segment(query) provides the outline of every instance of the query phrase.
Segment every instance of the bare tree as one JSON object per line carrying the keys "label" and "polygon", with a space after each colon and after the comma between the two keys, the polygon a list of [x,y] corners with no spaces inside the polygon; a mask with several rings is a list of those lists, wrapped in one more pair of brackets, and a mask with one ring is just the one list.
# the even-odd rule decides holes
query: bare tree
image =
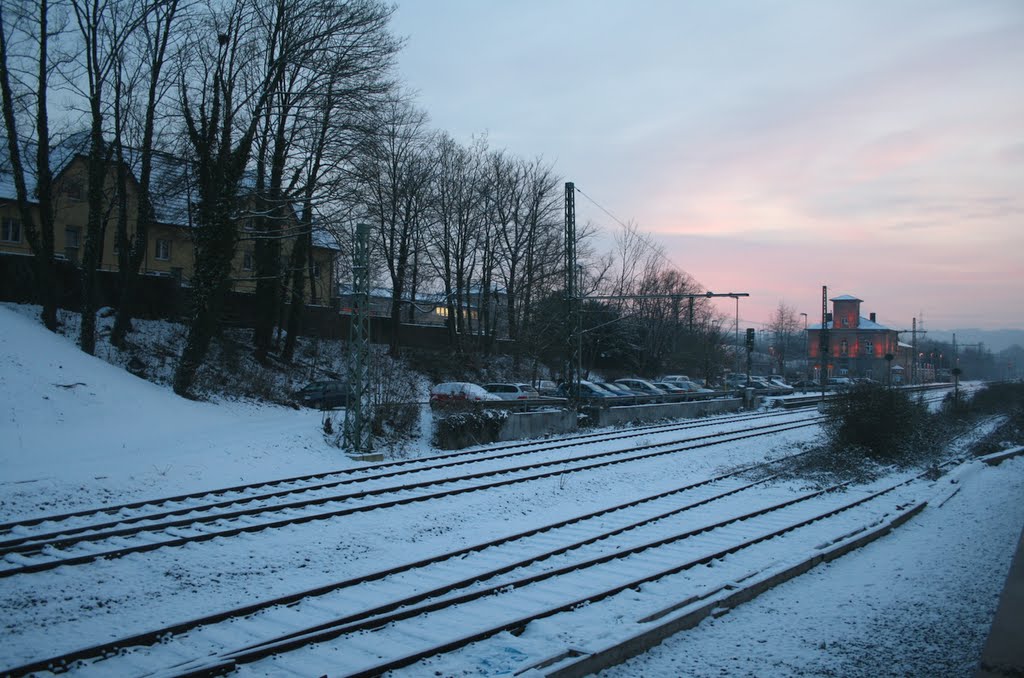
{"label": "bare tree", "polygon": [[449,135],[442,132],[437,136],[434,151],[435,158],[431,200],[431,214],[426,252],[436,277],[440,283],[445,303],[449,345],[461,349],[461,336],[467,331],[469,290],[478,262],[475,244],[482,220],[481,215],[483,208],[481,186],[483,182],[482,164],[486,146],[486,138],[478,138],[472,147],[463,147]]}
{"label": "bare tree", "polygon": [[[37,13],[13,17],[17,26],[12,26],[5,4],[0,4],[0,88],[7,147],[17,197],[18,213],[33,254],[38,288],[42,304],[42,321],[49,330],[57,331],[57,279],[54,255],[54,202],[50,157],[50,129],[47,109],[50,80],[57,71],[49,52],[49,41],[60,32],[60,28],[54,29],[50,23],[51,10],[48,0],[39,0]],[[17,113],[22,106],[32,116],[35,130],[34,191],[38,208],[38,224],[31,208],[31,191],[26,181],[27,171],[21,155],[33,147],[22,145],[27,136],[20,133],[22,127]],[[10,49],[9,27],[20,29],[21,34],[37,47],[34,52],[15,56]],[[26,65],[26,82],[16,90],[15,76],[18,72],[16,61]],[[28,10],[29,4],[25,3],[19,7]]]}
{"label": "bare tree", "polygon": [[87,200],[88,208],[84,251],[81,264],[82,284],[81,320],[79,344],[84,352],[91,354],[95,351],[96,312],[98,303],[96,286],[109,212],[105,209],[112,201],[106,185],[114,146],[104,139],[105,120],[109,105],[107,90],[124,55],[125,44],[153,6],[140,3],[111,0],[70,0],[84,58],[85,90],[83,94],[88,107],[90,145],[87,160]]}
{"label": "bare tree", "polygon": [[[180,0],[147,0],[150,4],[143,9],[144,18],[134,36],[142,36],[135,42],[133,55],[118,61],[118,83],[115,102],[115,142],[118,155],[118,191],[123,203],[127,196],[125,169],[129,165],[135,170],[138,189],[135,210],[135,235],[129,233],[126,205],[119,206],[117,241],[118,265],[121,293],[110,341],[113,346],[123,347],[126,335],[130,330],[140,283],[139,272],[148,247],[148,234],[155,217],[151,193],[157,112],[170,84],[164,70],[174,34],[173,30]],[[133,72],[122,78],[123,62],[133,58]],[[142,84],[145,90],[144,97],[137,96]],[[130,142],[133,137],[137,139],[137,143]]]}
{"label": "bare tree", "polygon": [[[196,265],[192,282],[192,315],[188,337],[172,382],[175,393],[189,396],[198,370],[206,355],[225,299],[231,285],[230,274],[238,236],[238,220],[242,205],[239,197],[242,176],[249,160],[254,139],[262,114],[284,70],[282,33],[287,16],[284,0],[279,0],[271,7],[260,7],[238,0],[221,12],[214,13],[207,24],[194,27],[188,51],[195,59],[181,68],[181,107],[186,127],[191,165],[198,199],[193,209],[196,222],[193,232]],[[186,74],[190,69],[197,78],[191,87]],[[210,45],[210,33],[216,36],[216,45]],[[270,68],[258,68],[261,64],[271,64]]]}
{"label": "bare tree", "polygon": [[383,108],[376,133],[369,137],[357,171],[368,214],[374,226],[374,247],[386,267],[391,285],[391,354],[396,357],[399,352],[402,301],[406,288],[416,231],[425,227],[433,162],[428,153],[426,123],[426,115],[407,102],[396,97]]}
{"label": "bare tree", "polygon": [[772,352],[779,374],[785,375],[785,363],[788,355],[792,354],[796,348],[801,329],[798,316],[794,307],[780,301],[775,311],[769,319],[768,328],[773,337]]}
{"label": "bare tree", "polygon": [[553,231],[560,234],[556,218],[559,195],[556,191],[558,179],[550,165],[538,159],[530,163],[510,157],[504,152],[494,152],[489,156],[486,189],[489,221],[495,226],[497,250],[497,270],[504,288],[509,339],[518,339],[520,326],[528,315],[529,304],[535,285],[543,279],[537,275],[540,267],[541,244],[549,242]]}
{"label": "bare tree", "polygon": [[363,139],[367,113],[378,105],[379,99],[393,88],[387,76],[400,43],[389,34],[387,25],[393,9],[379,2],[352,2],[344,0],[321,0],[317,3],[297,2],[291,5],[286,40],[284,70],[265,112],[256,155],[257,204],[255,245],[257,320],[254,336],[257,360],[266,360],[274,323],[279,316],[278,302],[285,273],[281,265],[281,246],[289,242],[300,251],[290,260],[293,305],[289,322],[295,332],[301,315],[303,279],[294,277],[307,267],[314,212],[323,203],[335,199],[330,175],[342,164],[350,164],[354,146]]}

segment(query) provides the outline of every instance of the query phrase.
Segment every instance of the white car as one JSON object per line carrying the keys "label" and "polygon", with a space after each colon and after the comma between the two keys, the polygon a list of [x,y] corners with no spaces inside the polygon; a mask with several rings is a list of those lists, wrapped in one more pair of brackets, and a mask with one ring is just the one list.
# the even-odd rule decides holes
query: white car
{"label": "white car", "polygon": [[535,400],[541,397],[539,393],[533,386],[523,383],[490,383],[482,385],[485,390],[503,400]]}
{"label": "white car", "polygon": [[430,405],[440,405],[459,402],[500,401],[500,397],[489,392],[479,385],[467,382],[446,382],[433,386],[430,391]]}

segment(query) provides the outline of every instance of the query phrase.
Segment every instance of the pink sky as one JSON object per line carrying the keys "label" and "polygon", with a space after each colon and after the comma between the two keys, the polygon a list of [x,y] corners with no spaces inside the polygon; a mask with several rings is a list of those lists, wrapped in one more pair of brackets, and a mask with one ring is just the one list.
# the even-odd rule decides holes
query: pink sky
{"label": "pink sky", "polygon": [[[864,307],[892,326],[907,326],[922,313],[930,328],[1024,328],[1024,86],[1024,3],[1014,0],[896,0],[884,3],[748,0],[696,3],[655,0],[633,4],[596,0],[489,2],[438,0],[429,3],[407,2],[396,11],[394,29],[409,40],[399,68],[435,125],[463,139],[486,130],[492,145],[528,158],[543,156],[564,177],[623,220],[633,220],[665,248],[672,261],[712,291],[749,291],[740,316],[752,324],[765,321],[781,300],[817,318],[822,284],[834,295],[849,293],[864,299]],[[577,216],[611,232],[619,226],[601,211],[578,200]]]}

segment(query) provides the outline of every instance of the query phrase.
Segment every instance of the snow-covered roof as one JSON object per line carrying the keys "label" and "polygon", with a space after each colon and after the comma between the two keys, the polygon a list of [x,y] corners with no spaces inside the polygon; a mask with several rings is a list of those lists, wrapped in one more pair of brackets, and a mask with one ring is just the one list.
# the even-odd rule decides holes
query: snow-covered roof
{"label": "snow-covered roof", "polygon": [[[826,323],[827,329],[835,329],[864,331],[892,331],[888,327],[880,324],[865,317],[861,316],[857,327],[836,327],[834,321]],[[820,324],[809,325],[807,330],[821,330],[822,326]]]}
{"label": "snow-covered roof", "polygon": [[[66,137],[50,148],[50,165],[51,175],[55,176],[64,170],[75,156],[87,154],[89,146],[89,132],[77,132]],[[6,132],[0,133],[0,199],[13,201],[17,199],[14,177]],[[38,180],[35,161],[37,146],[36,141],[25,141],[20,146],[20,150],[23,174],[27,190],[31,199],[35,196]]]}
{"label": "snow-covered roof", "polygon": [[829,299],[834,302],[839,301],[851,301],[862,302],[863,300],[848,294],[843,295],[839,296]]}

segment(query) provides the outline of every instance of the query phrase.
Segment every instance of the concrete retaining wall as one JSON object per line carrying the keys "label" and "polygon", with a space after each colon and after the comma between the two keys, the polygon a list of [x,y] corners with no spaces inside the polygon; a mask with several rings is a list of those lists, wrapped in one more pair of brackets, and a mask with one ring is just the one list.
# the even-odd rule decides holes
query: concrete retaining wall
{"label": "concrete retaining wall", "polygon": [[532,438],[554,433],[565,433],[575,431],[577,427],[577,412],[570,410],[545,410],[517,413],[512,413],[502,427],[497,440],[504,441]]}
{"label": "concrete retaining wall", "polygon": [[680,418],[694,418],[711,414],[736,411],[742,408],[743,402],[742,398],[722,398],[718,399],[673,403],[667,403],[612,407],[595,409],[589,412],[595,426],[607,426],[620,424],[632,421],[645,421]]}

